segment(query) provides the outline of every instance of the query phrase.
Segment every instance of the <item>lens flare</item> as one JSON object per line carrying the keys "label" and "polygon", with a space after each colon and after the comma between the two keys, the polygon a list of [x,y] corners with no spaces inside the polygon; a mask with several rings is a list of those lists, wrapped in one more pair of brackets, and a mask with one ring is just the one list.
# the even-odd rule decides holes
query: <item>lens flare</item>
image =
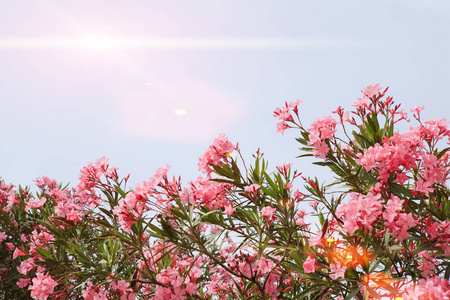
{"label": "lens flare", "polygon": [[79,47],[86,50],[95,51],[113,51],[117,50],[121,47],[121,43],[120,39],[108,36],[102,35],[90,35],[82,38],[78,41]]}
{"label": "lens flare", "polygon": [[373,253],[369,252],[368,250],[360,246],[348,245],[334,245],[335,242],[328,242],[329,239],[326,240],[329,244],[328,255],[330,262],[334,263],[338,263],[349,268],[355,268],[359,266],[364,267],[368,265],[373,257]]}

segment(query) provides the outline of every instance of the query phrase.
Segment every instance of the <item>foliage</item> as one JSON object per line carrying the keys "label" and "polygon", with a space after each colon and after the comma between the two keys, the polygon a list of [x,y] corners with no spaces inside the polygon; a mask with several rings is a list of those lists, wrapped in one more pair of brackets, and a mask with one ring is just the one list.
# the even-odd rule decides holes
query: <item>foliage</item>
{"label": "foliage", "polygon": [[[46,177],[36,179],[38,191],[34,196],[28,189],[0,182],[0,298],[5,299],[307,299],[450,299],[450,204],[447,183],[449,172],[449,148],[440,149],[450,137],[447,121],[435,119],[422,122],[420,116],[421,107],[412,109],[417,126],[404,133],[395,131],[399,122],[409,122],[407,115],[378,85],[370,85],[362,91],[363,95],[347,113],[340,107],[330,115],[316,121],[306,130],[299,117],[299,99],[273,111],[278,120],[277,131],[299,130],[300,157],[313,156],[318,160],[314,163],[332,170],[336,180],[330,184],[304,176],[287,163],[270,172],[267,161],[259,150],[254,154],[252,164],[246,164],[237,145],[233,144],[221,134],[199,159],[199,168],[206,175],[183,186],[180,178],[167,176],[169,167],[158,169],[153,177],[129,190],[126,186],[129,176],[121,178],[105,157],[81,169],[79,184],[72,189]],[[293,187],[303,181],[302,191]]]}

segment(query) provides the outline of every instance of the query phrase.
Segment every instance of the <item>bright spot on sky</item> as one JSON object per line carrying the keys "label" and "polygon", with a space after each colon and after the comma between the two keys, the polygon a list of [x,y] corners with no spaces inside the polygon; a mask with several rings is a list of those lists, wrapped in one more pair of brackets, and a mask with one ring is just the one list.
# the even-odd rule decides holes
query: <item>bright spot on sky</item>
{"label": "bright spot on sky", "polygon": [[94,51],[109,51],[118,50],[122,45],[121,39],[117,38],[108,36],[100,35],[90,35],[82,38],[78,41],[79,45],[78,46],[82,48],[82,49]]}
{"label": "bright spot on sky", "polygon": [[188,112],[184,109],[182,108],[181,108],[174,110],[174,113],[177,115],[181,115],[179,116],[184,115]]}
{"label": "bright spot on sky", "polygon": [[127,129],[127,134],[143,138],[159,138],[174,141],[189,141],[194,142],[211,140],[219,134],[227,131],[229,127],[243,115],[243,108],[241,104],[224,93],[218,90],[205,81],[193,79],[184,79],[170,82],[153,82],[141,88],[122,95],[118,103],[123,124],[123,128]]}

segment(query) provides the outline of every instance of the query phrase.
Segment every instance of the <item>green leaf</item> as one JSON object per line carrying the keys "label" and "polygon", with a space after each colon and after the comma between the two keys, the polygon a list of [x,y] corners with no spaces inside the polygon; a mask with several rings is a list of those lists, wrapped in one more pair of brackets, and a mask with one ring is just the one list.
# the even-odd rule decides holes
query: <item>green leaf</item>
{"label": "green leaf", "polygon": [[409,190],[397,183],[393,183],[389,182],[389,187],[392,193],[397,196],[401,198],[408,197],[408,198],[412,198],[413,196]]}
{"label": "green leaf", "polygon": [[121,189],[119,185],[113,185],[116,191],[124,198],[126,197],[127,193],[126,193]]}
{"label": "green leaf", "polygon": [[344,300],[352,300],[355,295],[360,291],[360,287],[357,286],[352,292],[350,292]]}
{"label": "green leaf", "polygon": [[450,147],[448,147],[440,151],[436,157],[438,158],[436,159],[440,159],[450,148]]}

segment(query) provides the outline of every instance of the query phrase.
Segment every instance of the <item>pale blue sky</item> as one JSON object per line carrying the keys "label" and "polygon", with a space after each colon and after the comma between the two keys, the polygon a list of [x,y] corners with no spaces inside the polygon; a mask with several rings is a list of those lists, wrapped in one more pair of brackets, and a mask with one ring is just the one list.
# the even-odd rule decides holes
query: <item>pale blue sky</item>
{"label": "pale blue sky", "polygon": [[2,129],[0,152],[0,176],[8,182],[26,185],[39,176],[46,175],[64,183],[76,184],[79,169],[103,155],[124,175],[131,173],[132,184],[149,178],[159,166],[172,165],[171,175],[182,175],[185,183],[198,175],[197,166],[198,158],[219,133],[226,133],[232,142],[239,142],[247,161],[259,146],[273,166],[289,161],[306,175],[323,175],[295,157],[298,153],[294,132],[287,132],[284,137],[275,132],[276,119],[272,117],[273,109],[297,98],[304,100],[301,109],[305,125],[329,113],[339,105],[349,108],[359,95],[361,89],[372,82],[390,86],[390,94],[408,110],[419,105],[425,105],[424,117],[450,118],[448,88],[450,81],[450,2],[446,1],[234,1],[150,1],[100,1],[0,0],[0,125]]}

